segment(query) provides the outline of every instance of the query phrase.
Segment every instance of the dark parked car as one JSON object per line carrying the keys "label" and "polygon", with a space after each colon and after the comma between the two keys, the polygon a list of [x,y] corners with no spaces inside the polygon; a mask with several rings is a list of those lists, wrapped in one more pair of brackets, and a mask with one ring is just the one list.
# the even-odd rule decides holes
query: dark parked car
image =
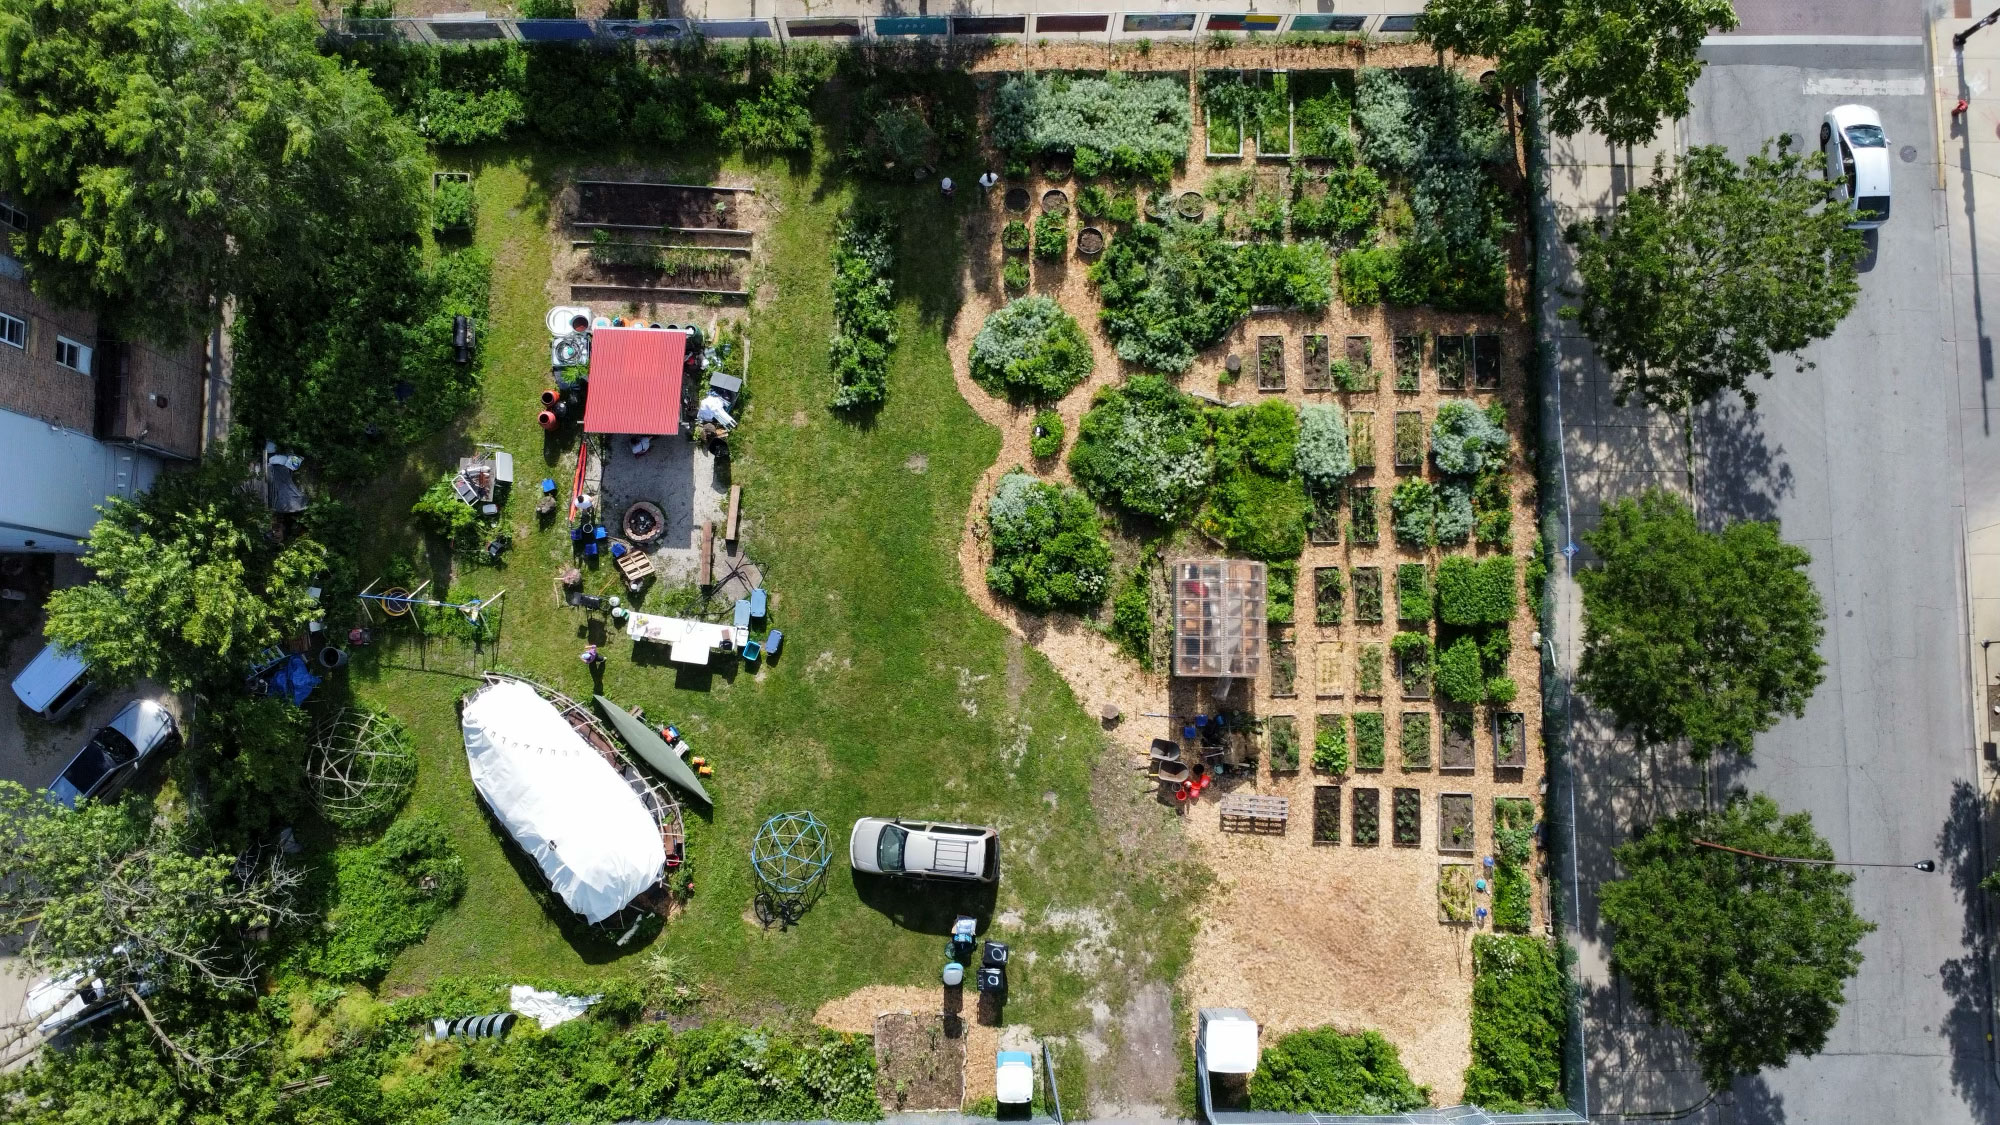
{"label": "dark parked car", "polygon": [[123,709],[85,745],[48,787],[51,797],[71,809],[83,799],[108,797],[129,781],[144,760],[178,736],[174,720],[164,707],[152,700],[135,700]]}

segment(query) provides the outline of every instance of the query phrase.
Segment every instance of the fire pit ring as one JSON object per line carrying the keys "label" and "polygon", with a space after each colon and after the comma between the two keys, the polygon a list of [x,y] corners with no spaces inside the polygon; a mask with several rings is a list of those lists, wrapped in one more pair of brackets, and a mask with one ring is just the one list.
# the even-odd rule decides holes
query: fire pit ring
{"label": "fire pit ring", "polygon": [[642,545],[658,539],[665,533],[667,521],[661,509],[652,503],[641,501],[630,506],[625,513],[622,522],[625,538],[636,545]]}

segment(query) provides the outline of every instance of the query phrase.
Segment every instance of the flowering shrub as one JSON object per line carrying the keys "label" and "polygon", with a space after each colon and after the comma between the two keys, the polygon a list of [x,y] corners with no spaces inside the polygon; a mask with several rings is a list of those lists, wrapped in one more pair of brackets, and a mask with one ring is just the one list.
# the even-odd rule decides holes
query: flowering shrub
{"label": "flowering shrub", "polygon": [[1192,116],[1184,81],[1173,78],[1137,78],[1116,74],[1099,77],[1025,74],[1008,79],[994,96],[991,135],[996,147],[1015,156],[1074,154],[1077,174],[1085,177],[1107,172],[1123,175],[1144,175],[1164,183],[1171,178],[1174,166],[1185,158],[1192,137]]}
{"label": "flowering shrub", "polygon": [[1509,439],[1504,426],[1490,413],[1482,410],[1466,399],[1445,401],[1439,406],[1432,429],[1432,453],[1440,472],[1453,476],[1470,477],[1499,462],[1507,452]]}
{"label": "flowering shrub", "polygon": [[1081,486],[1100,502],[1135,514],[1170,521],[1185,515],[1206,489],[1214,467],[1207,444],[1207,427],[1197,402],[1157,376],[1137,376],[1121,387],[1107,387],[1099,392],[1091,410],[1083,416],[1069,460],[1070,471]]}
{"label": "flowering shrub", "polygon": [[894,260],[891,227],[884,216],[869,216],[850,221],[842,226],[834,256],[835,273],[833,291],[837,331],[831,345],[830,363],[838,385],[832,403],[838,409],[879,403],[886,397],[886,370],[889,353],[896,341],[892,283],[888,275]]}
{"label": "flowering shrub", "polygon": [[1103,602],[1113,561],[1094,505],[1079,491],[1042,482],[1018,469],[1002,477],[989,504],[988,518],[994,557],[987,570],[987,582],[994,591],[1034,610],[1087,609]]}
{"label": "flowering shrub", "polygon": [[1349,441],[1349,423],[1338,404],[1306,404],[1300,411],[1299,435],[1296,448],[1296,463],[1299,472],[1309,486],[1318,490],[1331,490],[1341,485],[1354,470]]}
{"label": "flowering shrub", "polygon": [[1092,367],[1092,350],[1079,325],[1053,300],[1042,295],[1016,299],[992,314],[974,340],[970,356],[971,377],[989,392],[1027,401],[1049,401],[1060,398],[1088,376]]}

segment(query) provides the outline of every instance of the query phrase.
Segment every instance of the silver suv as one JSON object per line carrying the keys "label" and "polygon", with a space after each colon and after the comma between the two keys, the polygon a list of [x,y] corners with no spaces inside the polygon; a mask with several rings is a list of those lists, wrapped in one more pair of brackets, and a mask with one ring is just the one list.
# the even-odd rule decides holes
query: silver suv
{"label": "silver suv", "polygon": [[944,878],[991,883],[998,879],[998,832],[991,828],[936,822],[913,821],[891,818],[863,817],[854,824],[850,839],[850,860],[854,869],[863,873]]}

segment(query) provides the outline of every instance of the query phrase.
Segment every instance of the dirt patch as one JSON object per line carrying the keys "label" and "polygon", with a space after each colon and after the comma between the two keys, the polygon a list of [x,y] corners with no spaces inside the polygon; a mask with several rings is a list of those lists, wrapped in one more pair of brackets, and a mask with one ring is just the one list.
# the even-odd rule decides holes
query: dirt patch
{"label": "dirt patch", "polygon": [[928,463],[928,456],[923,453],[912,453],[903,464],[904,469],[915,474],[921,474],[927,471]]}
{"label": "dirt patch", "polygon": [[876,1017],[888,1012],[921,1012],[942,1009],[938,987],[871,985],[821,1005],[814,1014],[814,1023],[832,1030],[860,1034],[874,1034]]}
{"label": "dirt patch", "polygon": [[667,227],[698,229],[743,229],[739,221],[743,201],[754,197],[746,193],[709,187],[637,182],[584,181],[577,185],[576,222],[615,224],[620,226]]}
{"label": "dirt patch", "polygon": [[1102,1118],[1146,1118],[1156,1114],[1157,1104],[1173,1089],[1180,1070],[1170,988],[1162,982],[1152,982],[1137,990],[1126,1004],[1110,1020],[1100,1019],[1094,1031],[1103,1036],[1113,1026],[1118,1049],[1109,1056],[1110,1062],[1093,1086],[1093,1115]]}
{"label": "dirt patch", "polygon": [[944,1014],[936,1010],[917,1014],[906,1012],[885,1013],[877,1018],[874,1026],[878,1097],[890,1111],[955,1110],[961,1106],[967,1047],[962,1035],[948,1034]]}

